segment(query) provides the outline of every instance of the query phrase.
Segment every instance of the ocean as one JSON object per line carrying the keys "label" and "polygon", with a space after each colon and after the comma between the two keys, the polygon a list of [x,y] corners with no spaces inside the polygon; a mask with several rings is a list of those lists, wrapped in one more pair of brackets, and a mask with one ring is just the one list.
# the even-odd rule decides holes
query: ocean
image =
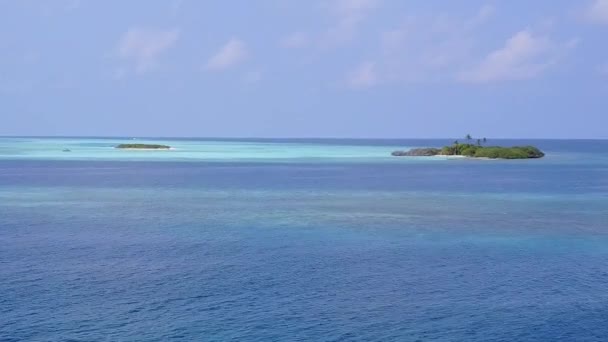
{"label": "ocean", "polygon": [[[484,160],[437,157],[391,157],[392,150],[450,144],[454,140],[260,139],[69,138],[0,137],[0,341],[596,341],[608,340],[608,140],[491,140],[487,144],[510,145],[534,144],[546,152],[546,158],[535,160]],[[124,142],[161,143],[175,147],[169,151],[123,151],[112,147]]]}

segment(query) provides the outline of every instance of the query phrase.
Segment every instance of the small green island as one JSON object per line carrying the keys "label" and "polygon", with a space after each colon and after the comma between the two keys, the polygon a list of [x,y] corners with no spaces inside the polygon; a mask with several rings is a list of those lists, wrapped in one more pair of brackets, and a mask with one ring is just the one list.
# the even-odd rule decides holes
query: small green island
{"label": "small green island", "polygon": [[171,149],[171,147],[167,145],[155,144],[144,144],[138,143],[136,144],[122,144],[115,146],[115,148],[120,149],[129,149],[148,150],[166,150]]}
{"label": "small green island", "polygon": [[[417,148],[405,151],[396,151],[392,152],[392,156],[460,156],[474,158],[501,159],[532,159],[541,158],[545,155],[539,148],[532,146],[515,146],[511,147],[491,146],[484,146],[488,139],[478,139],[476,144],[471,142],[467,143],[462,143],[455,141],[452,145],[439,148]],[[466,138],[469,142],[473,140],[471,136],[468,134]]]}

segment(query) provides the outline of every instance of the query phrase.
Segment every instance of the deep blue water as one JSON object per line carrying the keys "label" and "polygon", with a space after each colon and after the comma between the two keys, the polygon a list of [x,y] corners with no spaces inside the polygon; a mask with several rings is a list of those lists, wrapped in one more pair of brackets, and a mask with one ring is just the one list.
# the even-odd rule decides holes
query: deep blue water
{"label": "deep blue water", "polygon": [[[518,161],[458,160],[435,161],[379,159],[319,160],[301,159],[212,161],[60,160],[49,158],[0,158],[0,341],[552,341],[607,341],[608,332],[608,141],[539,141],[531,142],[548,152],[545,159]],[[331,149],[337,146],[404,146],[439,145],[446,141],[300,140],[273,140],[264,142],[286,145],[304,142]],[[17,142],[1,145],[6,152]]]}

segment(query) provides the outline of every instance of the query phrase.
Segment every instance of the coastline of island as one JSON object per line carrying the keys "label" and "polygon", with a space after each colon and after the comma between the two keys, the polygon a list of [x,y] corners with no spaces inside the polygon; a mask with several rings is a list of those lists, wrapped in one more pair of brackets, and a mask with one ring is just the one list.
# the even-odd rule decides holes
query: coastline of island
{"label": "coastline of island", "polygon": [[[544,152],[534,146],[513,146],[509,147],[497,146],[484,146],[481,139],[477,139],[477,144],[469,143],[460,143],[456,141],[451,145],[440,148],[428,147],[430,148],[415,148],[408,150],[400,150],[392,152],[390,155],[400,157],[406,156],[415,157],[431,157],[435,156],[456,157],[482,159],[537,159],[545,156]],[[467,135],[467,140],[472,140],[471,136]],[[483,140],[484,144],[488,140],[484,138]]]}
{"label": "coastline of island", "polygon": [[159,144],[144,144],[139,143],[135,144],[120,144],[114,147],[114,148],[118,149],[127,150],[146,150],[150,151],[163,150],[169,150],[173,149],[171,146]]}

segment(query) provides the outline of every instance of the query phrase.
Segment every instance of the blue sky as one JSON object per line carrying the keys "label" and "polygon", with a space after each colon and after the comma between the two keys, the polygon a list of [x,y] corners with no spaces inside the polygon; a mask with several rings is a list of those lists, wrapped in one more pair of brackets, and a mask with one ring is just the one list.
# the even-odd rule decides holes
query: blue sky
{"label": "blue sky", "polygon": [[20,1],[0,0],[0,135],[83,135],[230,137],[368,137],[385,138],[456,137],[468,133],[487,137],[536,138],[608,138],[608,0],[478,0],[456,1],[434,0],[242,0],[212,1],[180,0],[150,1],[86,0]]}

